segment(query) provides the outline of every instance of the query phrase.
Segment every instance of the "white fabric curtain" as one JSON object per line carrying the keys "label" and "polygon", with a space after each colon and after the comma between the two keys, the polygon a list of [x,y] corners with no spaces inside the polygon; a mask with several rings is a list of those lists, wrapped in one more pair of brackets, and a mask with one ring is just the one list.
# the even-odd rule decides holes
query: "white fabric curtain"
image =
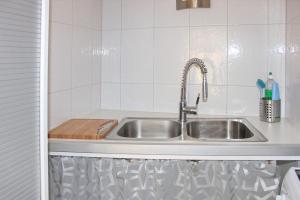
{"label": "white fabric curtain", "polygon": [[50,200],[108,200],[112,199],[121,200],[221,200],[256,200],[260,199],[269,200],[275,200],[278,191],[280,179],[276,174],[276,163],[264,161],[195,161],[173,160],[136,160],[93,158],[69,157],[58,157],[54,156],[50,158]]}

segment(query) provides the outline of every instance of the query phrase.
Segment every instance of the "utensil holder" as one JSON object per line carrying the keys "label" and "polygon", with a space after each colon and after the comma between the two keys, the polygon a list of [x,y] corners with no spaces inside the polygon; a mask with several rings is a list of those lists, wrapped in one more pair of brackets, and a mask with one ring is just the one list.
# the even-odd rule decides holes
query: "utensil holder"
{"label": "utensil holder", "polygon": [[266,122],[272,123],[277,122],[279,122],[281,118],[281,100],[272,100],[260,99],[260,120]]}

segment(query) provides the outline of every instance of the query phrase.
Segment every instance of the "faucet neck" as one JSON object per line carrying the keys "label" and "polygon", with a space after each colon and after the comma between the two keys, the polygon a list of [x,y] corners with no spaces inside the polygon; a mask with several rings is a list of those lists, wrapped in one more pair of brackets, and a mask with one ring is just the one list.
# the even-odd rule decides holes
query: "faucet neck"
{"label": "faucet neck", "polygon": [[203,101],[207,100],[208,93],[207,86],[207,78],[206,73],[207,75],[207,69],[202,60],[197,58],[193,58],[188,61],[184,68],[181,85],[181,97],[179,108],[179,120],[182,124],[186,122],[187,120],[187,114],[197,114],[197,106],[199,102],[199,95],[196,101],[196,106],[190,107],[192,106],[187,106],[187,103],[186,98],[187,100],[186,93],[187,77],[188,73],[193,65],[194,65],[200,68],[202,75],[203,73],[202,93]]}
{"label": "faucet neck", "polygon": [[[191,58],[186,64],[184,68],[183,75],[182,73],[181,90],[181,101],[186,101],[186,92],[187,80],[188,74],[191,68],[194,66],[198,67],[203,75],[203,83],[202,87],[203,87],[206,85],[207,79],[206,75],[207,73],[207,69],[204,63],[201,59],[195,58]],[[203,98],[205,95],[203,92]],[[204,92],[204,88],[203,89]]]}

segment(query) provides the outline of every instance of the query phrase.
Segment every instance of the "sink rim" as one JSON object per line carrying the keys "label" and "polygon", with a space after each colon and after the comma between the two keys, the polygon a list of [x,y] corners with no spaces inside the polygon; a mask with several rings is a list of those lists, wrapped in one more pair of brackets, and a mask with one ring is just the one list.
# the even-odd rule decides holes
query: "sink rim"
{"label": "sink rim", "polygon": [[[142,142],[152,142],[150,141],[157,142],[161,141],[164,142],[200,142],[198,143],[205,142],[214,142],[235,143],[256,142],[261,143],[268,142],[268,139],[258,130],[246,119],[241,117],[233,118],[235,117],[207,118],[189,118],[184,124],[181,128],[181,135],[171,138],[162,138],[158,139],[152,138],[141,138],[123,137],[118,135],[118,131],[128,122],[136,120],[157,120],[155,121],[163,120],[172,121],[181,124],[177,118],[169,118],[157,117],[159,118],[151,117],[126,117],[121,120],[117,127],[113,129],[111,133],[106,137],[106,140],[132,141]],[[237,121],[244,124],[253,134],[254,136],[249,138],[241,139],[232,139],[202,138],[198,138],[192,137],[187,134],[187,124],[196,121],[221,121],[228,120]]]}

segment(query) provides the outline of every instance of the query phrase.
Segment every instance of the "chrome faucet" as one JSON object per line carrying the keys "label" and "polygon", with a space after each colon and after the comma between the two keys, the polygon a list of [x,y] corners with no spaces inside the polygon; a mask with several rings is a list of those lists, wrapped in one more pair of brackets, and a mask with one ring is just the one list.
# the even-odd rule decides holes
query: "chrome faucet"
{"label": "chrome faucet", "polygon": [[200,97],[200,93],[198,95],[195,106],[187,106],[186,88],[187,84],[187,77],[188,73],[192,67],[192,66],[196,66],[200,69],[203,76],[202,83],[202,101],[205,102],[207,101],[208,95],[207,73],[207,69],[204,63],[201,59],[195,58],[191,58],[187,63],[184,68],[181,85],[181,97],[179,108],[179,120],[182,124],[183,123],[187,121],[187,114],[197,114],[197,109]]}

